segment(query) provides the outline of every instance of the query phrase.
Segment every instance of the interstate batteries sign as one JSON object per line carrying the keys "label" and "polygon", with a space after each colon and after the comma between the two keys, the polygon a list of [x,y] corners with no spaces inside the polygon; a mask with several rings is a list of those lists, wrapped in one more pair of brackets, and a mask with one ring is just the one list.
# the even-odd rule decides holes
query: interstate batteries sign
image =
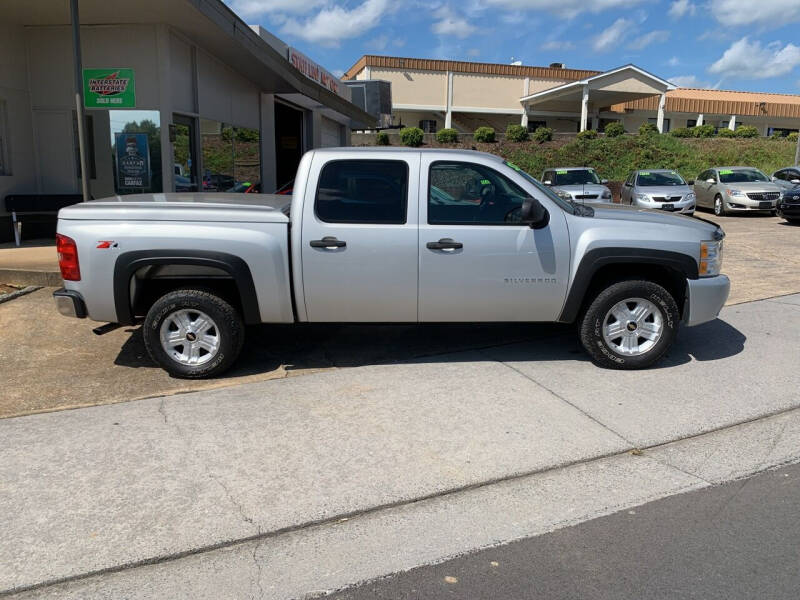
{"label": "interstate batteries sign", "polygon": [[135,79],[134,70],[129,68],[118,68],[114,69],[83,69],[84,103],[85,108],[136,108],[135,93]]}

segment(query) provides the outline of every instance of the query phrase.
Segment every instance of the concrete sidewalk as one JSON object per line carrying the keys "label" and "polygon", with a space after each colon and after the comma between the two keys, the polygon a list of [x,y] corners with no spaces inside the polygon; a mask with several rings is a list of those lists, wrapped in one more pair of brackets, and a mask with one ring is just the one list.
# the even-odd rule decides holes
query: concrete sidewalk
{"label": "concrete sidewalk", "polygon": [[[603,371],[582,358],[569,340],[536,341],[397,364],[360,367],[173,397],[2,420],[0,424],[0,532],[0,592],[180,557],[254,539],[253,557],[264,540],[351,518],[350,540],[356,547],[361,543],[357,515],[416,506],[422,498],[442,502],[471,491],[492,494],[495,487],[558,468],[692,436],[799,407],[796,357],[800,351],[800,295],[727,307],[720,321],[681,332],[680,341],[661,368],[638,372]],[[682,447],[676,454],[660,449],[645,471],[632,478],[607,466],[606,506],[622,505],[634,498],[650,498],[652,489],[681,490],[713,479],[684,472],[701,472],[711,456]],[[794,420],[770,430],[769,449],[800,449],[800,429]],[[490,536],[487,543],[528,531],[522,521],[528,505],[509,496],[502,505],[521,514],[502,521],[505,533]],[[557,495],[535,509],[576,517],[564,496]],[[452,554],[454,538],[425,540],[430,556]],[[480,529],[480,510],[497,522],[491,503],[477,503],[465,519]],[[398,540],[375,539],[376,546],[357,549],[377,553]],[[317,574],[320,581],[343,581],[336,569]],[[726,457],[724,444],[713,452],[714,462]],[[758,436],[744,456],[765,444]],[[679,465],[664,471],[659,460]],[[268,565],[282,563],[270,553]]]}
{"label": "concrete sidewalk", "polygon": [[62,285],[56,250],[53,242],[46,245],[25,245],[18,247],[8,244],[0,245],[0,283],[7,283],[19,285],[56,286]]}

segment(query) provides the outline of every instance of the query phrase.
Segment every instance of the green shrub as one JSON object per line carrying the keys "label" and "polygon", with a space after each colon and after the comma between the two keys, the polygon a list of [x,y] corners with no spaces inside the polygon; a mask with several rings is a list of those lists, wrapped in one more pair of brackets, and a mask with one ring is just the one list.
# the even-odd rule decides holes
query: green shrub
{"label": "green shrub", "polygon": [[717,135],[720,137],[727,138],[731,138],[736,137],[736,132],[727,128],[723,128],[718,131]]}
{"label": "green shrub", "polygon": [[696,126],[690,129],[695,137],[700,138],[710,138],[716,136],[716,129],[713,125],[709,124],[703,124],[705,125]]}
{"label": "green shrub", "polygon": [[773,140],[777,140],[781,141],[786,139],[786,137],[783,132],[779,131],[775,131],[769,138]]}
{"label": "green shrub", "polygon": [[384,131],[379,131],[376,135],[376,145],[382,146],[386,146],[390,145],[390,141],[388,133]]}
{"label": "green shrub", "polygon": [[546,142],[553,140],[553,129],[551,128],[539,126],[534,132],[533,135],[533,139],[540,144]]}
{"label": "green shrub", "polygon": [[477,142],[481,142],[490,143],[495,142],[495,130],[490,127],[483,126],[476,129],[474,133],[474,140]]}
{"label": "green shrub", "polygon": [[688,138],[695,137],[695,133],[692,129],[685,127],[681,127],[675,129],[670,132],[670,135],[681,138]]}
{"label": "green shrub", "polygon": [[638,129],[639,135],[646,135],[659,134],[658,129],[656,125],[648,122],[644,122]]}
{"label": "green shrub", "polygon": [[796,143],[798,140],[798,132],[790,132],[787,137],[787,140]]}
{"label": "green shrub", "polygon": [[747,138],[752,138],[759,137],[759,132],[756,127],[747,125],[743,125],[736,129],[735,132],[736,137]]}
{"label": "green shrub", "polygon": [[596,130],[590,129],[582,131],[577,134],[577,138],[581,140],[588,139],[593,139],[597,138],[598,134]]}
{"label": "green shrub", "polygon": [[505,136],[507,141],[516,142],[523,142],[529,140],[529,135],[526,127],[524,127],[521,125],[513,124],[509,124],[506,130]]}
{"label": "green shrub", "polygon": [[436,141],[443,144],[454,143],[458,142],[458,134],[456,130],[451,128],[440,129],[436,134]]}
{"label": "green shrub", "polygon": [[619,122],[614,121],[607,123],[604,129],[604,132],[607,137],[617,137],[622,136],[625,132],[624,126]]}
{"label": "green shrub", "polygon": [[412,147],[419,147],[423,142],[423,138],[424,134],[421,128],[415,127],[402,128],[399,133],[402,144]]}

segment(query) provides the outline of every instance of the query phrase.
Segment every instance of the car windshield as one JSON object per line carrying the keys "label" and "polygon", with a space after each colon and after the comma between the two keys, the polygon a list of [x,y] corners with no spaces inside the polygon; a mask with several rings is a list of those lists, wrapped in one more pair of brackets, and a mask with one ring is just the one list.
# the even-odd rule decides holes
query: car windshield
{"label": "car windshield", "polygon": [[505,165],[513,169],[545,195],[554,202],[561,208],[566,211],[574,214],[576,209],[576,205],[558,196],[550,189],[542,184],[532,176],[513,163],[504,160]]}
{"label": "car windshield", "polygon": [[558,186],[569,185],[599,184],[600,180],[594,170],[590,169],[578,169],[574,170],[555,170],[555,180],[554,184]]}
{"label": "car windshield", "polygon": [[656,186],[679,186],[686,185],[685,180],[677,173],[673,171],[661,172],[655,172],[643,171],[638,173],[637,186],[647,187]]}
{"label": "car windshield", "polygon": [[769,178],[763,173],[756,169],[719,169],[720,182],[725,183],[756,182],[768,182]]}

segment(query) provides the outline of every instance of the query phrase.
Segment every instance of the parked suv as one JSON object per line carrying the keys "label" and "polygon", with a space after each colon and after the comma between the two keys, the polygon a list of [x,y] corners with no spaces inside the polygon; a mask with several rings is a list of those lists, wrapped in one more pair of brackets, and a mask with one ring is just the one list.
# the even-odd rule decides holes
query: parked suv
{"label": "parked suv", "polygon": [[715,167],[702,172],[697,178],[694,185],[698,206],[712,208],[718,217],[735,212],[754,211],[763,211],[775,214],[777,202],[781,194],[781,188],[760,170],[752,167]]}
{"label": "parked suv", "polygon": [[694,182],[684,180],[682,176],[675,171],[664,169],[638,170],[632,172],[624,183],[621,192],[621,203],[641,208],[648,208],[691,215],[695,212],[696,201],[695,194],[689,186]]}
{"label": "parked suv", "polygon": [[770,179],[774,183],[784,190],[793,190],[800,187],[800,167],[787,167],[774,172]]}
{"label": "parked suv", "polygon": [[609,188],[604,185],[608,180],[600,179],[594,169],[586,167],[561,167],[553,169],[547,169],[542,176],[542,182],[546,185],[552,187],[554,192],[563,198],[580,202],[598,203],[602,202],[607,203],[612,202],[612,194]]}

